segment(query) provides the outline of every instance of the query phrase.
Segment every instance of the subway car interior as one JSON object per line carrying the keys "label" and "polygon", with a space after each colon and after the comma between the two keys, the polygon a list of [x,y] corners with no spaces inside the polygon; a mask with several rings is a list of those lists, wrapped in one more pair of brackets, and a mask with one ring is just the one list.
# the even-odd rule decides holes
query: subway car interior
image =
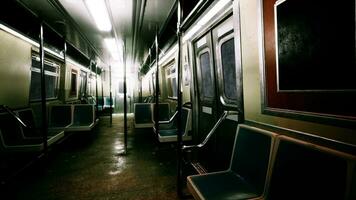
{"label": "subway car interior", "polygon": [[299,200],[304,199],[343,200],[356,200],[356,50],[355,1],[307,0],[2,0],[0,10],[0,199],[75,200],[140,199],[144,200],[171,199],[229,200],[236,199]]}

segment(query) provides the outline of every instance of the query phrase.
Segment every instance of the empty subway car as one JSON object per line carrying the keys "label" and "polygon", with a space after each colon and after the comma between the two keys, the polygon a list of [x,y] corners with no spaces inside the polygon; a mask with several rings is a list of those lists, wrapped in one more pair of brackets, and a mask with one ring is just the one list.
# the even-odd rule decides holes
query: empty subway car
{"label": "empty subway car", "polygon": [[6,0],[2,3],[0,15],[0,199],[220,199],[356,199],[356,117],[355,8],[355,1],[335,5],[332,1],[282,0],[158,0],[153,1],[115,0]]}

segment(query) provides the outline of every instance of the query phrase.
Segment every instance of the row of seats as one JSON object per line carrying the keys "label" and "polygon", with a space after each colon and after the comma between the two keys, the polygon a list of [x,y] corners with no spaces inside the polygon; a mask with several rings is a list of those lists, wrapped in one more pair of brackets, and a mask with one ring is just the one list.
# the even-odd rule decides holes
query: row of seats
{"label": "row of seats", "polygon": [[[154,112],[155,108],[155,103],[135,103],[134,106],[135,128],[150,128],[154,126],[155,118]],[[168,121],[170,118],[170,105],[167,103],[159,103],[159,111],[158,115],[159,117],[159,121]]]}
{"label": "row of seats", "polygon": [[195,199],[267,199],[271,200],[290,199],[348,199],[346,200],[356,199],[356,156],[343,152],[282,135],[256,127],[240,124],[238,127],[232,156],[229,169],[225,171],[215,172],[199,175],[188,176],[187,181],[188,188],[193,195]]}
{"label": "row of seats", "polygon": [[95,126],[98,122],[100,120],[96,118],[95,113],[95,105],[85,104],[59,104],[57,105],[53,105],[49,106],[49,125],[52,129],[56,129],[63,130],[69,132],[87,131],[91,131]]}
{"label": "row of seats", "polygon": [[[36,118],[32,109],[28,108],[13,111],[6,107],[3,107],[3,112],[0,113],[0,147],[3,152],[29,152],[42,151],[44,148],[43,133],[42,133],[38,122],[36,122]],[[95,116],[95,109],[94,105],[82,104],[60,104],[58,105],[51,105],[48,107],[49,111],[48,129],[47,136],[47,145],[50,146],[64,137],[65,132],[91,131],[98,122]]]}
{"label": "row of seats", "polygon": [[[35,126],[34,121],[32,110],[28,109],[20,110],[14,112],[6,108],[5,111],[0,113],[0,143],[1,152],[39,152],[44,150],[44,144],[42,132]],[[47,136],[47,146],[51,146],[60,140],[64,137],[64,130],[49,130]]]}
{"label": "row of seats", "polygon": [[[157,133],[155,126],[155,117],[154,113],[156,104],[152,103],[135,103],[134,108],[135,124],[135,128],[149,128],[153,127],[153,130],[157,137],[159,142],[172,142],[177,141],[178,130],[177,123],[177,110],[170,118],[170,105],[167,103],[159,103],[159,111],[158,115],[159,117],[158,121],[159,125],[159,130]],[[182,137],[183,141],[187,141],[192,139],[190,132],[192,128],[192,112],[191,108],[187,107],[182,107]]]}
{"label": "row of seats", "polygon": [[114,105],[115,99],[116,98],[112,97],[112,103],[110,107],[110,97],[106,96],[102,97],[104,98],[100,97],[99,96],[98,103],[98,110],[101,111],[102,111],[112,108],[112,109],[115,108],[115,103]]}
{"label": "row of seats", "polygon": [[[158,141],[161,142],[173,142],[177,141],[178,129],[177,124],[178,116],[177,118],[178,111],[176,111],[172,117],[167,121],[159,121],[159,131],[157,132],[155,127],[153,127],[154,132],[158,137]],[[182,140],[184,141],[188,141],[192,139],[192,137],[189,132],[192,128],[192,114],[191,109],[184,107],[182,107]]]}

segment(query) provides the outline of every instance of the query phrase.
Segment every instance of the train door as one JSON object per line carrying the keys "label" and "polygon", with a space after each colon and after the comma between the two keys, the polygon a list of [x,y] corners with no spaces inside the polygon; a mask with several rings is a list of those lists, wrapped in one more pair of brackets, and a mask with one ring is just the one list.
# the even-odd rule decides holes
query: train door
{"label": "train door", "polygon": [[[232,16],[223,21],[194,42],[195,64],[195,71],[197,76],[198,106],[198,124],[197,134],[198,142],[203,140],[224,111],[238,110],[237,99],[242,95],[237,95],[243,88],[237,88],[237,81],[241,75],[236,73],[241,71],[236,69],[234,37]],[[229,116],[219,127],[214,135],[209,142],[206,149],[203,149],[198,156],[202,165],[209,170],[218,170],[227,169],[230,160],[237,124],[237,115],[233,116]]]}
{"label": "train door", "polygon": [[[202,141],[213,126],[217,119],[216,98],[214,70],[213,53],[212,43],[210,33],[209,31],[208,33],[204,35],[195,42],[194,41],[195,63],[195,69],[197,80],[198,102],[198,125],[197,129],[196,136],[197,141]],[[207,144],[207,148],[202,149],[199,153],[199,162],[206,167],[211,166],[211,161],[213,161],[209,158],[213,153],[213,145],[215,145],[211,142]]]}

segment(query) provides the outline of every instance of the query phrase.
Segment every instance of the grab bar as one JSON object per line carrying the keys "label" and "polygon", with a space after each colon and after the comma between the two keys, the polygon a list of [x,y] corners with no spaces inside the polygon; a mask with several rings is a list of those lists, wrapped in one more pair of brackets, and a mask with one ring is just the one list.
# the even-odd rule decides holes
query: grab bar
{"label": "grab bar", "polygon": [[227,116],[232,115],[238,115],[238,111],[224,111],[217,122],[215,124],[206,137],[200,144],[196,145],[183,145],[182,150],[184,150],[194,148],[200,148],[204,146],[209,140],[221,123],[225,120]]}
{"label": "grab bar", "polygon": [[13,117],[25,128],[31,128],[23,122],[20,118],[20,117],[15,114],[8,106],[4,105],[0,105],[1,108],[3,109]]}
{"label": "grab bar", "polygon": [[172,122],[176,116],[178,112],[179,111],[175,111],[175,112],[169,120],[164,121],[160,121],[157,123],[162,124],[168,124]]}

